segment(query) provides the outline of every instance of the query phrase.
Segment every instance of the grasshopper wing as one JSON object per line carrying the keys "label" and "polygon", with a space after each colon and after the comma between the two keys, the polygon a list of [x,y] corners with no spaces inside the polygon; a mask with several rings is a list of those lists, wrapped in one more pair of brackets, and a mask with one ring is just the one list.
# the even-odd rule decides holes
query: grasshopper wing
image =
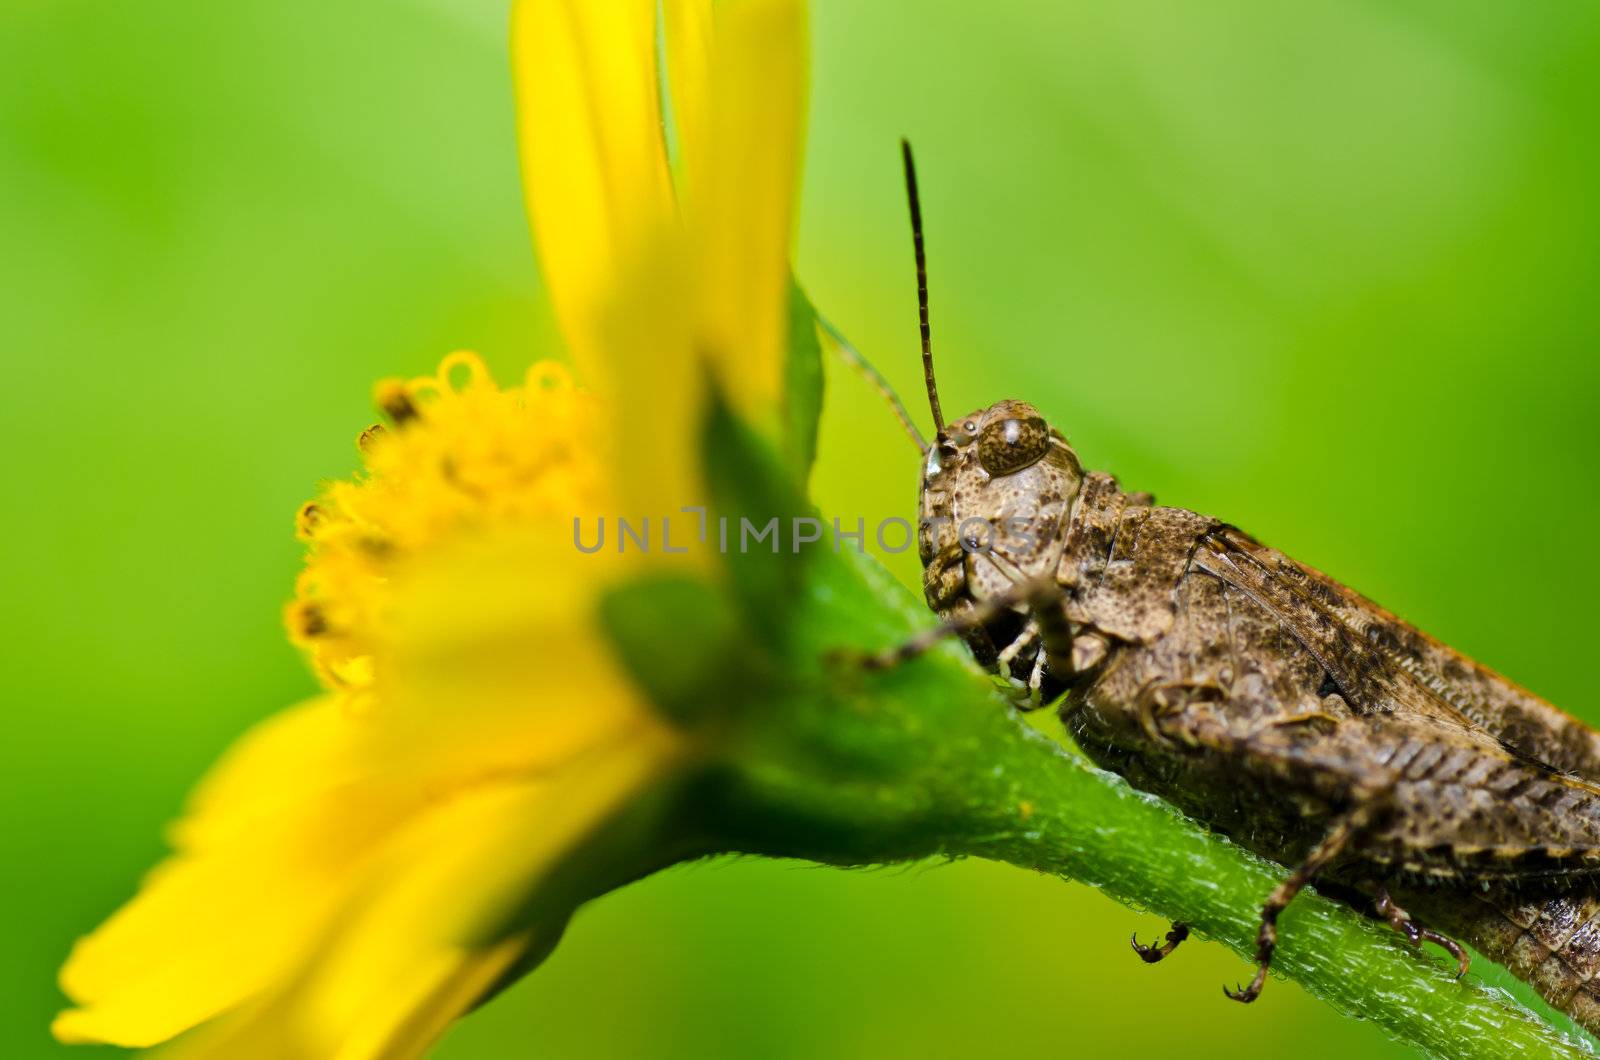
{"label": "grasshopper wing", "polygon": [[[1208,533],[1196,549],[1180,593],[1174,652],[1161,661],[1162,642],[1151,643],[1150,673],[1177,675],[1177,685],[1204,686],[1225,670],[1233,674],[1214,695],[1197,697],[1181,710],[1158,711],[1163,738],[1205,751],[1218,772],[1215,788],[1249,775],[1257,786],[1292,799],[1312,797],[1304,813],[1314,819],[1380,792],[1387,808],[1357,858],[1384,875],[1396,871],[1438,878],[1534,878],[1600,873],[1600,783],[1549,762],[1552,754],[1565,763],[1596,734],[1506,682],[1498,700],[1495,676],[1450,652],[1459,673],[1484,676],[1448,682],[1426,666],[1445,656],[1419,654],[1424,647],[1449,652],[1379,609],[1228,527]],[[1515,693],[1523,718],[1545,725],[1508,730],[1506,701]],[[1323,709],[1308,709],[1298,688],[1314,688],[1321,674]],[[1278,660],[1268,673],[1247,673],[1248,661],[1260,655]],[[1390,646],[1402,638],[1420,652],[1395,659]],[[1124,680],[1141,669],[1131,659]],[[1286,820],[1285,835],[1301,830]]]}
{"label": "grasshopper wing", "polygon": [[1268,604],[1305,642],[1326,641],[1327,622],[1336,623],[1344,649],[1332,661],[1343,666],[1356,698],[1454,714],[1463,724],[1486,731],[1515,754],[1600,785],[1600,733],[1506,678],[1409,625],[1385,609],[1320,572],[1256,542],[1230,526],[1212,535],[1211,552],[1237,573],[1245,589]]}

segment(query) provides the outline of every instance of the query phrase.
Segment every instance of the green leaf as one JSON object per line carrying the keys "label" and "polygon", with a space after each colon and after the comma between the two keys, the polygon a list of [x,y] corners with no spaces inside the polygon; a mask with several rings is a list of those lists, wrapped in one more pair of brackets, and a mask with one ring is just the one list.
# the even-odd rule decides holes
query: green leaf
{"label": "green leaf", "polygon": [[789,344],[785,369],[784,458],[792,470],[795,482],[804,490],[815,458],[823,394],[823,377],[817,313],[805,292],[796,281],[791,280]]}
{"label": "green leaf", "polygon": [[715,387],[703,431],[703,458],[711,503],[707,545],[721,551],[735,594],[743,608],[748,625],[773,647],[781,643],[789,630],[788,614],[800,585],[801,572],[812,547],[798,540],[820,526],[784,461],[766,439],[739,419]]}
{"label": "green leaf", "polygon": [[662,713],[681,725],[695,725],[717,709],[723,698],[718,694],[730,681],[737,683],[753,652],[739,610],[720,587],[684,575],[662,574],[637,579],[610,589],[600,600],[600,621],[630,674]]}

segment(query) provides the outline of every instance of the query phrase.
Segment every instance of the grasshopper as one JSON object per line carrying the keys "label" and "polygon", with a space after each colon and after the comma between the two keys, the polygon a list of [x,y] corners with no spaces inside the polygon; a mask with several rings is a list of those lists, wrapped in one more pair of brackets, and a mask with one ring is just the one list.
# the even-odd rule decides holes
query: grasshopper
{"label": "grasshopper", "polygon": [[[1112,476],[1086,470],[1069,441],[1029,403],[1007,399],[947,422],[941,412],[932,362],[921,213],[911,150],[901,143],[915,252],[924,377],[936,434],[926,449],[920,484],[919,548],[926,599],[942,626],[868,662],[891,666],[954,634],[1004,683],[1023,710],[1056,704],[1066,727],[1089,758],[1259,854],[1294,868],[1262,905],[1253,980],[1224,993],[1242,1003],[1260,995],[1277,944],[1277,917],[1308,883],[1384,920],[1413,944],[1436,943],[1468,969],[1463,941],[1508,968],[1591,1032],[1600,1028],[1600,734],[1517,685],[1428,636],[1336,581],[1219,520],[1124,491]],[[1160,946],[1131,945],[1149,963],[1165,958],[1188,934],[1180,921]]]}

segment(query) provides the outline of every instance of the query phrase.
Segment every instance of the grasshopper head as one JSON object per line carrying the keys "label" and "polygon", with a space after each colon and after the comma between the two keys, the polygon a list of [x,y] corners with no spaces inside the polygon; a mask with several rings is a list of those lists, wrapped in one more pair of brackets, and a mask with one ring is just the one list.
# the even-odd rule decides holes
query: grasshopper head
{"label": "grasshopper head", "polygon": [[957,559],[968,593],[982,599],[1023,579],[1049,574],[1060,553],[1062,524],[1084,478],[1078,458],[1061,433],[1049,425],[1034,406],[1021,401],[1005,400],[943,425],[928,450],[921,481],[919,546],[931,600],[953,587],[944,581],[954,578]]}

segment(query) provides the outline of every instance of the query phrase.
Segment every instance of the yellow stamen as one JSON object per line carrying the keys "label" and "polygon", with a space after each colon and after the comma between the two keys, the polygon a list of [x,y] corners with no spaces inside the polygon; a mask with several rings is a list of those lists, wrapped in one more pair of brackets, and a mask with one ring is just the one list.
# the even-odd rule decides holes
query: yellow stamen
{"label": "yellow stamen", "polygon": [[296,524],[311,548],[286,620],[293,640],[310,651],[315,669],[332,688],[347,688],[351,674],[371,674],[370,657],[384,638],[393,595],[414,555],[435,553],[455,539],[534,520],[566,520],[602,509],[608,491],[603,488],[608,434],[593,399],[576,389],[563,366],[548,361],[533,365],[522,388],[500,389],[476,354],[457,352],[444,359],[435,375],[381,385],[377,397],[405,430],[362,433],[365,473],[351,480],[332,483],[320,498],[302,507]]}

